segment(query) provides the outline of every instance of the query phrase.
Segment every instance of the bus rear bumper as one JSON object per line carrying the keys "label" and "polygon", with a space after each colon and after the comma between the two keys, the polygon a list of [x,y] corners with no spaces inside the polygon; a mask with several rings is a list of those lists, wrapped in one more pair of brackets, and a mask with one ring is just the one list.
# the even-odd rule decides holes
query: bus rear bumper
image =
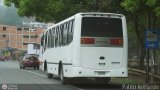
{"label": "bus rear bumper", "polygon": [[73,77],[128,77],[128,69],[126,68],[113,69],[107,70],[98,70],[88,69],[80,67],[74,67],[73,70]]}

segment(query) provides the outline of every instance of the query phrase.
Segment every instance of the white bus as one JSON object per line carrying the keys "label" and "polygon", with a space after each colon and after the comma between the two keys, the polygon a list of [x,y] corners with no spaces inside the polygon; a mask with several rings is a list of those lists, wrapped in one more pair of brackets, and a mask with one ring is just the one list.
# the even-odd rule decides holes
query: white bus
{"label": "white bus", "polygon": [[125,16],[121,14],[109,13],[78,13],[73,16],[66,19],[58,23],[46,30],[43,34],[41,38],[41,44],[43,56],[43,60],[45,60],[44,64],[44,68],[47,72],[48,79],[49,77],[50,79],[53,75],[59,75],[60,77],[61,82],[64,84],[67,78],[79,78],[77,77],[84,78],[89,77],[94,78],[98,81],[104,81],[109,82],[110,78],[113,77],[127,77],[128,75],[127,63],[128,53],[128,48],[126,20]]}

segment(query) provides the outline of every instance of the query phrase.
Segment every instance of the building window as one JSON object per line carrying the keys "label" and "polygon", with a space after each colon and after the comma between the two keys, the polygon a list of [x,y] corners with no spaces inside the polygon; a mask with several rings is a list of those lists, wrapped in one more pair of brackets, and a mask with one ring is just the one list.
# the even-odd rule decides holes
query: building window
{"label": "building window", "polygon": [[29,35],[23,35],[23,38],[29,38]]}
{"label": "building window", "polygon": [[32,32],[35,32],[36,30],[36,29],[32,27],[33,28],[30,28],[31,33]]}
{"label": "building window", "polygon": [[34,44],[34,47],[32,48],[36,49],[40,49],[40,45],[38,44]]}
{"label": "building window", "polygon": [[38,35],[34,35],[34,38],[38,38]]}
{"label": "building window", "polygon": [[22,31],[22,28],[17,28],[17,31]]}
{"label": "building window", "polygon": [[38,38],[38,35],[31,35],[31,38]]}
{"label": "building window", "polygon": [[34,36],[31,36],[31,38],[34,38]]}
{"label": "building window", "polygon": [[6,31],[6,27],[3,27],[3,31]]}
{"label": "building window", "polygon": [[28,45],[28,43],[23,43],[23,45]]}
{"label": "building window", "polygon": [[24,31],[29,31],[29,28],[24,28]]}
{"label": "building window", "polygon": [[6,38],[6,35],[5,34],[1,35],[4,37],[2,38]]}

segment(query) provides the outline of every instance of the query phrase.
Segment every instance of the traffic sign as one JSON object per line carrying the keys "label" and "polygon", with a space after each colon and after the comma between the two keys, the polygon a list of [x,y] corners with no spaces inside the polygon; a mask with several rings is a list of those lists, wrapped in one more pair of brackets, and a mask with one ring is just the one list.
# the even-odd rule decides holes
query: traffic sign
{"label": "traffic sign", "polygon": [[147,49],[151,49],[158,48],[159,44],[158,39],[158,34],[159,34],[157,30],[146,30],[145,33],[145,46]]}

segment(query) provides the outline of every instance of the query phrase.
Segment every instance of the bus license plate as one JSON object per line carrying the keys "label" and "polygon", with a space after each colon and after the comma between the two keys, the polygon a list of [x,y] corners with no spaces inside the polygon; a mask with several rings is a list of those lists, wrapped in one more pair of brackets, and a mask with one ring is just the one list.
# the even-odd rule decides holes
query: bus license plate
{"label": "bus license plate", "polygon": [[105,75],[105,72],[98,72],[98,75]]}

